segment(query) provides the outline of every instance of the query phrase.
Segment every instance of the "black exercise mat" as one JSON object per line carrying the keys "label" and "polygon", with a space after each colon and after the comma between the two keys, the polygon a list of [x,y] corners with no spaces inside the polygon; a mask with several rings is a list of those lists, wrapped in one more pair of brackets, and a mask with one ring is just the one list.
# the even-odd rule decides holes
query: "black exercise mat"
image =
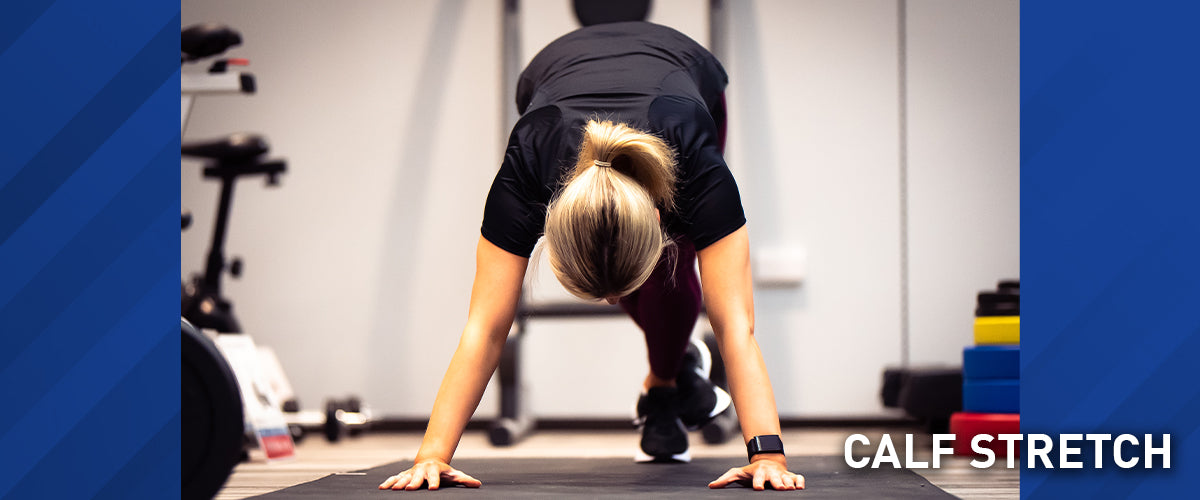
{"label": "black exercise mat", "polygon": [[754,492],[751,488],[734,485],[722,490],[710,490],[706,485],[730,468],[744,463],[735,458],[698,458],[689,464],[638,464],[626,458],[586,459],[523,458],[517,459],[456,459],[453,465],[483,482],[483,487],[476,489],[462,487],[444,488],[434,492],[383,491],[376,488],[387,478],[407,468],[412,462],[398,462],[360,472],[365,474],[338,474],[257,497],[270,500],[319,498],[324,499],[396,498],[451,499],[463,498],[484,499],[637,498],[724,498],[755,494],[771,496],[794,495],[808,499],[904,499],[955,498],[913,472],[900,469],[853,469],[848,467],[841,456],[789,457],[789,467],[806,478],[807,490]]}

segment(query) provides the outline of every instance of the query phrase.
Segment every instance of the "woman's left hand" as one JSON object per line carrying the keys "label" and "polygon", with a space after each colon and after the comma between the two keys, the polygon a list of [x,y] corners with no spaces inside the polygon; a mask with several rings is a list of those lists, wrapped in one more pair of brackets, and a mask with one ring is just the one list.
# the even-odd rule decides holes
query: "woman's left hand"
{"label": "woman's left hand", "polygon": [[760,458],[756,456],[757,460],[746,466],[732,468],[720,477],[707,485],[711,488],[721,488],[736,482],[760,491],[765,489],[768,483],[774,490],[793,490],[805,488],[805,481],[803,476],[787,471],[786,462],[764,457]]}

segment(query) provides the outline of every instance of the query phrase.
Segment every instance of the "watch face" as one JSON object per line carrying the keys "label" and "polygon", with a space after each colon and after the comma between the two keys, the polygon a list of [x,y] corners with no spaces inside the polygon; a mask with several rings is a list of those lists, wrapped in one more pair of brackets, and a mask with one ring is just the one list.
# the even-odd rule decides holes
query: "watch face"
{"label": "watch face", "polygon": [[783,445],[780,436],[774,435],[764,435],[760,436],[756,436],[747,443],[748,458],[752,458],[755,454],[766,453],[784,453]]}

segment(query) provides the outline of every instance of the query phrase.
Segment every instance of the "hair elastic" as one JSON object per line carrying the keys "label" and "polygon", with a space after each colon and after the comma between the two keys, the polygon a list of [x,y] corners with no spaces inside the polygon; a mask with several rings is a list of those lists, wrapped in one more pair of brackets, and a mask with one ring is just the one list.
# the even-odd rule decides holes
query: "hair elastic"
{"label": "hair elastic", "polygon": [[611,162],[607,162],[598,160],[594,160],[593,162],[595,166],[602,167],[611,167]]}

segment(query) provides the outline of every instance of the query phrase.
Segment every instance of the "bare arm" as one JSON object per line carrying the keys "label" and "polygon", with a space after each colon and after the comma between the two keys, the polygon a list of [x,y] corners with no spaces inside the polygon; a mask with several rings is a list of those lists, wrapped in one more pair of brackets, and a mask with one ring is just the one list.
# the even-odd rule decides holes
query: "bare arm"
{"label": "bare arm", "polygon": [[[773,392],[762,355],[754,336],[754,314],[748,231],[744,227],[698,252],[702,288],[708,315],[716,336],[745,441],[759,435],[777,435],[781,433]],[[755,489],[762,489],[765,481],[777,489],[804,488],[803,476],[796,476],[787,471],[786,458],[781,454],[758,454],[750,466],[732,469],[709,486],[720,487],[736,481],[751,482]]]}
{"label": "bare arm", "polygon": [[511,254],[481,237],[477,247],[477,267],[471,297],[467,323],[438,392],[427,429],[413,468],[389,479],[379,488],[416,489],[426,480],[431,489],[437,489],[442,478],[478,487],[478,481],[448,467],[468,420],[476,409],[488,382],[496,368],[515,314],[528,259]]}
{"label": "bare arm", "polygon": [[471,295],[467,324],[439,389],[424,439],[415,461],[436,458],[449,463],[469,419],[476,409],[488,382],[496,368],[514,316],[528,259],[510,254],[481,237],[477,247],[477,268]]}

